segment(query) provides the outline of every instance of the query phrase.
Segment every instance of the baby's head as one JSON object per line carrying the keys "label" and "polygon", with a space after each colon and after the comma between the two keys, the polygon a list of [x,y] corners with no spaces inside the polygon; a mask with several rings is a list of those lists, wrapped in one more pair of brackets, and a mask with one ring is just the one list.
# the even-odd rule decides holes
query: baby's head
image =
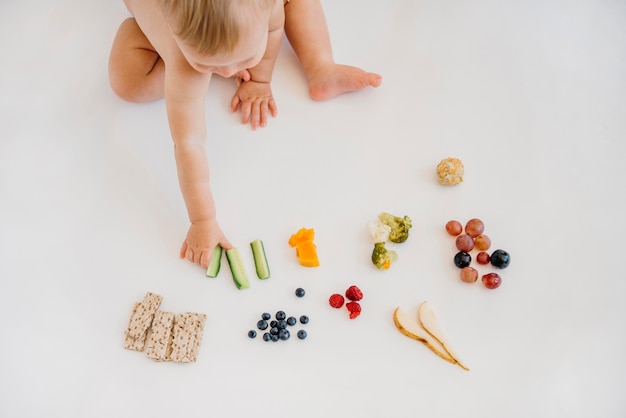
{"label": "baby's head", "polygon": [[[177,42],[186,58],[195,69],[204,72],[230,72],[236,66],[242,66],[247,61],[258,63],[265,49],[270,13],[277,0],[158,0],[166,20],[172,29]],[[215,71],[219,67],[226,71]]]}

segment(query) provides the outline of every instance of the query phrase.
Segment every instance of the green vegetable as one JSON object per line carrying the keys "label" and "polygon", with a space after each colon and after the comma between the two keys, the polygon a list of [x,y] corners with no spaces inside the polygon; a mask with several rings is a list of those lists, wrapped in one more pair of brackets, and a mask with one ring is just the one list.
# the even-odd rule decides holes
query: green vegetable
{"label": "green vegetable", "polygon": [[386,212],[382,212],[378,217],[381,222],[391,227],[391,230],[389,236],[390,241],[397,243],[402,243],[407,240],[409,235],[409,231],[412,226],[412,221],[408,216],[400,217],[391,214]]}
{"label": "green vegetable", "polygon": [[232,248],[226,251],[226,255],[231,271],[233,278],[235,284],[238,289],[245,289],[250,287],[248,277],[239,252],[237,248]]}
{"label": "green vegetable", "polygon": [[206,276],[214,278],[219,274],[221,264],[222,248],[219,244],[214,249],[212,257],[209,265],[207,269]]}
{"label": "green vegetable", "polygon": [[396,252],[392,250],[386,250],[384,242],[375,243],[371,258],[373,263],[378,269],[385,270],[389,269],[392,262],[396,261],[398,257]]}
{"label": "green vegetable", "polygon": [[270,272],[263,243],[261,240],[256,240],[250,243],[254,259],[257,275],[261,279],[266,279],[270,277]]}

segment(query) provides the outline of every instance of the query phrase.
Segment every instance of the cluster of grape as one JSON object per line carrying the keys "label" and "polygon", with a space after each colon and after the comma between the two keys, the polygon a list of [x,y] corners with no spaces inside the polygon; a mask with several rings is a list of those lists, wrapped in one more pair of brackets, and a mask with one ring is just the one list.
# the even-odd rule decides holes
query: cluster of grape
{"label": "cluster of grape", "polygon": [[[462,281],[470,283],[476,282],[478,278],[478,271],[474,268],[470,266],[472,259],[470,252],[475,249],[479,251],[476,256],[476,260],[478,264],[485,265],[490,264],[495,267],[500,268],[506,268],[510,262],[510,255],[505,251],[501,249],[497,249],[490,254],[486,251],[491,248],[491,239],[484,232],[485,227],[483,222],[479,219],[473,218],[466,223],[465,228],[458,220],[451,220],[446,223],[445,227],[448,234],[456,237],[455,244],[459,252],[454,255],[454,264],[461,269],[460,276]],[[489,289],[494,289],[500,286],[502,280],[499,274],[491,272],[482,276],[482,283]]]}

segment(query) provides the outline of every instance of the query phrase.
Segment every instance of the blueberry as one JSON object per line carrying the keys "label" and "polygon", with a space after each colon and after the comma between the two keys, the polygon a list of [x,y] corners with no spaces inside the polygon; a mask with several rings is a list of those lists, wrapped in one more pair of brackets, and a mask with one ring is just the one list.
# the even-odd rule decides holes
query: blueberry
{"label": "blueberry", "polygon": [[305,324],[307,324],[309,321],[309,317],[305,315],[301,315],[303,316],[300,316],[300,323]]}
{"label": "blueberry", "polygon": [[292,326],[296,324],[297,323],[297,319],[295,317],[291,316],[289,317],[288,317],[286,321],[289,326]]}
{"label": "blueberry", "polygon": [[261,317],[265,320],[269,320],[271,318],[271,314],[266,312],[267,313],[263,313]]}
{"label": "blueberry", "polygon": [[299,330],[297,333],[297,337],[302,340],[306,338],[307,336],[307,332],[304,330]]}
{"label": "blueberry", "polygon": [[287,321],[285,320],[281,320],[279,321],[278,322],[277,327],[280,331],[280,329],[285,329],[287,326]]}
{"label": "blueberry", "polygon": [[270,341],[272,339],[272,335],[268,332],[267,332],[263,334],[263,340],[266,341]]}
{"label": "blueberry", "polygon": [[271,337],[271,341],[275,342],[279,341],[279,337],[278,334],[272,334]]}
{"label": "blueberry", "polygon": [[260,330],[264,330],[268,328],[268,324],[266,320],[265,320],[262,319],[257,322],[257,328]]}
{"label": "blueberry", "polygon": [[290,333],[288,330],[284,329],[280,329],[278,335],[281,340],[288,340],[290,337]]}
{"label": "blueberry", "polygon": [[305,294],[305,290],[302,288],[297,288],[295,292],[295,295],[298,297],[303,297]]}
{"label": "blueberry", "polygon": [[278,321],[274,320],[273,319],[270,323],[270,327],[277,327]]}
{"label": "blueberry", "polygon": [[272,327],[269,332],[270,332],[270,334],[274,335],[278,335],[279,331],[280,330],[276,327]]}
{"label": "blueberry", "polygon": [[257,334],[255,330],[250,330],[248,333],[248,337],[251,338],[255,338]]}
{"label": "blueberry", "polygon": [[463,268],[469,266],[471,262],[471,255],[466,252],[461,251],[457,253],[454,257],[454,264],[459,268]]}
{"label": "blueberry", "polygon": [[278,311],[277,313],[276,311],[275,318],[278,320],[284,320],[286,317],[286,315],[284,311]]}
{"label": "blueberry", "polygon": [[492,265],[498,268],[505,268],[509,265],[510,261],[510,257],[509,253],[501,249],[497,249],[491,254],[490,261]]}

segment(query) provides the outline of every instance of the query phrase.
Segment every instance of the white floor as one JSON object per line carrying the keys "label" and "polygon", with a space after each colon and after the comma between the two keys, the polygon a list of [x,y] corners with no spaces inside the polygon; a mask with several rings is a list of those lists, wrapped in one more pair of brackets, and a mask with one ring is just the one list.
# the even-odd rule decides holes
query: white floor
{"label": "white floor", "polygon": [[[234,87],[230,80],[215,79],[207,96],[208,152],[220,220],[230,240],[241,249],[253,283],[249,290],[236,290],[226,267],[215,280],[176,255],[188,226],[176,176],[163,102],[135,106],[115,98],[108,85],[106,66],[112,37],[126,14],[121,1],[1,2],[0,13],[0,313],[5,322],[0,353],[0,417],[243,417],[626,417],[626,283],[624,276],[626,117],[626,4],[623,0],[463,1],[324,1],[337,60],[382,73],[383,86],[319,104],[308,99],[304,76],[286,41],[276,64],[273,87],[280,113],[265,129],[254,132],[227,109]],[[132,307],[148,290],[164,296],[163,310],[203,312],[208,316],[198,362],[184,365],[152,362],[143,354],[122,349],[123,335]],[[481,217],[495,246],[513,255],[499,290],[461,282],[452,260],[455,244],[442,228],[448,219],[466,220]],[[422,300],[430,301],[471,372],[449,364],[395,330],[391,314],[397,305],[414,312]],[[366,224],[382,211],[411,216],[415,224],[408,242],[394,247],[400,258],[388,272],[377,271],[371,263]],[[308,339],[268,344],[245,336],[262,311],[309,314]],[[315,227],[321,265],[317,270],[299,267],[287,238],[300,227]],[[354,321],[327,305],[328,296],[356,283],[364,292],[362,315]],[[463,159],[467,171],[464,184],[450,189],[439,185],[434,176],[435,165],[448,155]],[[248,243],[257,238],[264,240],[273,276],[265,282],[255,278]],[[303,300],[292,295],[296,286],[308,290]]]}

